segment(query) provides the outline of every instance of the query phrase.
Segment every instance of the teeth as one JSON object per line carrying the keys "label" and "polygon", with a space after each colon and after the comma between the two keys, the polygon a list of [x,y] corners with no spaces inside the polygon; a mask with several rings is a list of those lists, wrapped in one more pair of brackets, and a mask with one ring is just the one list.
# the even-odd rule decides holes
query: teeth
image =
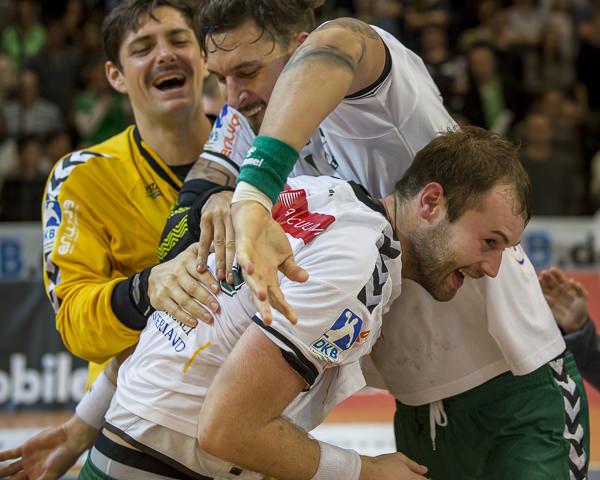
{"label": "teeth", "polygon": [[174,80],[178,80],[183,81],[184,77],[181,75],[168,75],[170,76],[162,77],[160,78],[155,80],[154,84],[158,86],[159,85],[167,81]]}
{"label": "teeth", "polygon": [[261,105],[262,106],[258,106],[250,110],[246,111],[245,115],[246,117],[250,117],[255,115],[259,113],[259,112],[263,110],[263,106]]}

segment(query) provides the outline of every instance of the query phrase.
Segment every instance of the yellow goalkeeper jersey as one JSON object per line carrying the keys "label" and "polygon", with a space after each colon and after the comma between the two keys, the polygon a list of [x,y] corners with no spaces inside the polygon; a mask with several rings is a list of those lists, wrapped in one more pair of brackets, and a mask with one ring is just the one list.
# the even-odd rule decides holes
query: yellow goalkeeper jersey
{"label": "yellow goalkeeper jersey", "polygon": [[169,211],[176,198],[182,183],[166,164],[144,143],[136,127],[131,126],[120,134],[100,144],[67,155],[56,164],[48,179],[43,206],[43,233],[44,279],[46,291],[56,313],[56,326],[67,349],[75,355],[91,362],[89,382],[93,380],[112,356],[137,342],[140,332],[128,327],[125,319],[118,319],[111,307],[111,294],[116,285],[136,272],[158,263],[157,245]]}

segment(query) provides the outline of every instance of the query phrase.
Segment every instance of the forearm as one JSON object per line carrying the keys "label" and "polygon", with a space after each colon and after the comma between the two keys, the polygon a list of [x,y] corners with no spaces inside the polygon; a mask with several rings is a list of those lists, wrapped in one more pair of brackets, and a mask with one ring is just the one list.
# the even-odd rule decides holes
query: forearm
{"label": "forearm", "polygon": [[115,315],[111,303],[112,292],[115,286],[121,280],[115,280],[102,284],[88,285],[78,288],[74,287],[70,289],[65,285],[59,285],[59,293],[66,293],[56,315],[56,326],[67,349],[75,355],[86,360],[101,363],[109,359],[118,353],[137,343],[140,332],[127,326]]}
{"label": "forearm", "polygon": [[[281,418],[277,418],[262,426],[257,425],[243,437],[237,436],[237,440],[228,448],[211,453],[242,467],[281,480],[310,480],[317,470],[319,464],[320,452],[319,446],[317,441],[309,439],[307,435],[287,421]],[[227,437],[217,441],[221,444],[231,443],[233,437],[224,432]]]}
{"label": "forearm", "polygon": [[600,390],[600,336],[596,335],[594,322],[589,318],[584,327],[575,332],[565,335],[565,339],[567,347],[574,357],[577,365],[583,377],[597,389]]}

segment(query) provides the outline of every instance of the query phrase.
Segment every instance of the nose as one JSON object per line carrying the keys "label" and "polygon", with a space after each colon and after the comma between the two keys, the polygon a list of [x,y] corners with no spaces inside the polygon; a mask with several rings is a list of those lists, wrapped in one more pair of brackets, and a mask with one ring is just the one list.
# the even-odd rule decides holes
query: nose
{"label": "nose", "polygon": [[233,108],[238,109],[243,105],[247,98],[247,94],[240,84],[235,79],[231,77],[226,77],[226,91],[227,103],[233,107]]}
{"label": "nose", "polygon": [[481,268],[484,274],[494,279],[498,274],[501,263],[502,257],[502,250],[495,250],[490,252],[487,258],[481,262]]}
{"label": "nose", "polygon": [[157,44],[157,63],[161,64],[168,63],[175,61],[176,56],[171,46],[165,41],[162,41]]}

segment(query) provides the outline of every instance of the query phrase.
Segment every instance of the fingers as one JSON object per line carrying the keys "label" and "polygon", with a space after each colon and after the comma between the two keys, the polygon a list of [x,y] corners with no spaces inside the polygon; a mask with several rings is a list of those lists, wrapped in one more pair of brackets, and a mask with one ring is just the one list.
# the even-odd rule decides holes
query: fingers
{"label": "fingers", "polygon": [[215,251],[216,277],[220,280],[226,280],[226,269],[225,265],[226,261],[225,252],[225,245],[226,241],[225,234],[225,225],[221,222],[216,222],[214,225],[214,238],[213,243]]}
{"label": "fingers", "polygon": [[296,282],[303,283],[307,281],[309,277],[308,272],[299,266],[295,261],[293,257],[289,257],[279,266],[279,270],[289,279]]}
{"label": "fingers", "polygon": [[164,302],[164,306],[159,309],[164,311],[176,320],[181,323],[185,325],[193,328],[197,326],[198,321],[202,321],[206,323],[211,323],[212,317],[209,321],[209,319],[203,315],[202,317],[195,317],[185,310],[179,306],[176,302],[171,299],[166,299]]}
{"label": "fingers", "polygon": [[225,223],[226,233],[225,253],[226,259],[226,266],[227,282],[233,285],[234,281],[232,270],[235,257],[236,249],[235,234],[231,217],[232,216],[228,216]]}
{"label": "fingers", "polygon": [[[8,465],[0,469],[0,474],[1,478],[10,477],[8,476],[14,475],[21,471],[22,469],[22,459],[19,460]],[[10,457],[13,458],[15,457]]]}
{"label": "fingers", "polygon": [[214,235],[213,232],[213,223],[203,216],[201,219],[200,238],[198,243],[197,252],[197,271],[201,273],[207,271],[207,261]]}
{"label": "fingers", "polygon": [[268,289],[269,295],[269,301],[272,306],[278,311],[285,316],[292,325],[297,324],[297,315],[293,309],[285,299],[279,285],[274,285]]}
{"label": "fingers", "polygon": [[584,298],[587,300],[589,296],[587,289],[585,289],[581,283],[577,281],[571,279],[570,283],[577,296]]}
{"label": "fingers", "polygon": [[550,270],[550,274],[558,286],[568,283],[568,281],[566,277],[562,271],[560,269],[556,268],[551,268]]}
{"label": "fingers", "polygon": [[428,469],[427,467],[416,462],[407,457],[405,461],[406,465],[414,472],[420,475],[424,475],[427,473]]}
{"label": "fingers", "polygon": [[[13,449],[6,450],[0,452],[0,462],[12,459],[18,458],[22,456],[22,446],[20,446]],[[2,471],[1,469],[0,472]]]}

